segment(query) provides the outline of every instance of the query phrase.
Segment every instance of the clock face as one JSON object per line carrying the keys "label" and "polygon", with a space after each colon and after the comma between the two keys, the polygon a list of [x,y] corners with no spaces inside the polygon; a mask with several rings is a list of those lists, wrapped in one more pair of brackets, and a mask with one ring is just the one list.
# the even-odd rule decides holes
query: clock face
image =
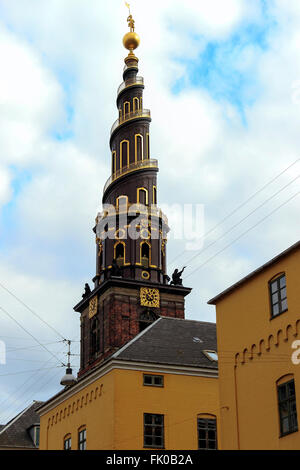
{"label": "clock face", "polygon": [[160,298],[159,291],[158,289],[148,288],[141,288],[140,292],[141,304],[143,306],[159,308],[159,304]]}

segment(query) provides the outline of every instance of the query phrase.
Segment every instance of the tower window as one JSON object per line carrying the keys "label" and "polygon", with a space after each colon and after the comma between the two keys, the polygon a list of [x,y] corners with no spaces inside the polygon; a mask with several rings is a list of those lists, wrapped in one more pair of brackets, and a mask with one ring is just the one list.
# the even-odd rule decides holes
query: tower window
{"label": "tower window", "polygon": [[118,265],[119,266],[123,266],[125,261],[125,247],[123,243],[119,242],[115,247],[115,258]]}
{"label": "tower window", "polygon": [[115,174],[116,172],[116,151],[113,151],[112,154],[112,174]]}
{"label": "tower window", "polygon": [[149,160],[150,156],[150,137],[148,132],[147,134],[147,157]]}
{"label": "tower window", "polygon": [[148,191],[144,188],[138,188],[137,193],[137,201],[139,204],[148,205]]}
{"label": "tower window", "polygon": [[217,450],[217,434],[216,419],[206,419],[198,418],[197,422],[198,432],[198,450]]}
{"label": "tower window", "polygon": [[158,318],[156,314],[150,310],[145,310],[147,311],[142,312],[139,319],[139,328],[140,332],[142,331],[152,324]]}
{"label": "tower window", "polygon": [[157,203],[157,190],[156,186],[153,186],[153,204],[156,205]]}
{"label": "tower window", "polygon": [[133,100],[133,110],[134,112],[139,110],[139,100],[136,96]]}
{"label": "tower window", "polygon": [[144,413],[144,447],[159,448],[164,448],[164,415],[158,414],[152,414]]}
{"label": "tower window", "polygon": [[99,351],[100,349],[100,339],[99,322],[98,318],[92,318],[91,320],[90,333],[90,349],[91,357],[95,356]]}
{"label": "tower window", "polygon": [[124,119],[126,119],[130,113],[130,104],[129,102],[125,102],[124,105]]}
{"label": "tower window", "polygon": [[139,134],[135,135],[135,160],[136,162],[142,160],[143,160],[143,136]]}
{"label": "tower window", "polygon": [[129,141],[127,140],[125,140],[120,143],[120,168],[122,168],[127,165],[128,167],[129,165]]}
{"label": "tower window", "polygon": [[285,274],[284,274],[269,283],[269,289],[271,304],[271,312],[272,318],[288,310],[287,297],[286,278]]}
{"label": "tower window", "polygon": [[292,380],[277,386],[278,400],[279,411],[280,427],[280,432],[282,436],[298,431],[298,424],[297,415],[296,400],[295,383],[293,378]]}
{"label": "tower window", "polygon": [[144,268],[148,268],[150,263],[150,248],[148,243],[147,242],[143,242],[141,245],[141,263]]}
{"label": "tower window", "polygon": [[117,203],[116,205],[118,210],[122,211],[122,210],[126,211],[128,206],[128,197],[126,196],[119,196],[117,199]]}

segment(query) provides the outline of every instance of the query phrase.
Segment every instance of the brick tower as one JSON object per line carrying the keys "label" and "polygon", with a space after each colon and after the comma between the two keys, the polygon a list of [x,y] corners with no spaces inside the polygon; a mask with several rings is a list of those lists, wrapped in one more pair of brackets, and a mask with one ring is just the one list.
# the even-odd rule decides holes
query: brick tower
{"label": "brick tower", "polygon": [[166,254],[167,234],[169,230],[167,219],[157,205],[157,184],[158,162],[150,156],[150,129],[151,115],[149,110],[143,108],[144,79],[138,75],[138,60],[133,51],[138,47],[140,39],[135,30],[134,21],[131,14],[128,19],[130,30],[124,37],[123,42],[129,53],[125,60],[122,83],[117,91],[117,105],[119,117],[112,126],[110,139],[111,159],[111,175],[103,188],[103,212],[97,216],[94,231],[96,235],[96,275],[93,279],[94,285],[92,292],[87,285],[82,299],[73,309],[81,314],[81,364],[79,374],[81,376],[117,350],[160,316],[179,318],[184,318],[184,298],[192,289],[183,287],[179,281],[172,285],[166,271]]}

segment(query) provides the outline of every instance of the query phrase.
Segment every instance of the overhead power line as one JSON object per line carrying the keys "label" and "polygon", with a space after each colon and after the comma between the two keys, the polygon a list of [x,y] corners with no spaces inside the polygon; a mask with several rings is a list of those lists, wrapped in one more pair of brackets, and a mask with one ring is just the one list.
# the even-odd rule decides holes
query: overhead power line
{"label": "overhead power line", "polygon": [[190,263],[205,251],[227,235],[229,233],[237,227],[254,213],[269,202],[275,197],[283,191],[298,179],[300,178],[300,175],[297,176],[283,187],[267,199],[253,210],[230,228],[225,232],[218,238],[201,250],[195,255],[190,259],[188,260],[187,265]]}
{"label": "overhead power line", "polygon": [[285,205],[295,198],[300,194],[300,190],[286,201],[272,211],[267,215],[261,219],[254,225],[245,231],[238,237],[225,246],[224,248],[220,250],[199,266],[189,274],[185,277],[187,278],[194,274],[196,272],[211,261],[213,259],[235,243],[235,242],[239,240],[245,235],[255,228],[267,219]]}
{"label": "overhead power line", "polygon": [[29,335],[44,349],[56,359],[56,361],[57,361],[64,366],[66,365],[51,351],[44,345],[33,335],[16,320],[9,312],[2,307],[0,305],[0,310],[3,312],[13,321],[24,331]]}
{"label": "overhead power line", "polygon": [[[257,195],[260,193],[279,178],[281,176],[285,173],[300,161],[300,157],[298,159],[273,178],[267,183],[262,187],[254,193],[245,201],[236,207],[233,211],[228,214],[219,222],[201,237],[200,239],[204,239],[205,238],[221,225],[228,219],[249,202]],[[184,250],[172,260],[169,264],[169,266],[172,266],[176,260],[180,258],[183,254],[187,252],[187,250]]]}
{"label": "overhead power line", "polygon": [[1,287],[7,292],[29,311],[42,322],[46,325],[54,332],[60,337],[64,340],[66,338],[52,326],[38,314],[30,307],[12,292],[5,286],[0,282],[0,287]]}

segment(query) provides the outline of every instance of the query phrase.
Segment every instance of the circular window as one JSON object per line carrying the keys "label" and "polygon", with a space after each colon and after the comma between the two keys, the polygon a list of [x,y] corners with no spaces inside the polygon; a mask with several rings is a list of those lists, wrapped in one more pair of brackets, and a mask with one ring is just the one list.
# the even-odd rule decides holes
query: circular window
{"label": "circular window", "polygon": [[143,271],[141,276],[143,276],[141,277],[145,280],[148,280],[150,278],[150,274],[146,271]]}
{"label": "circular window", "polygon": [[146,239],[146,240],[150,239],[150,233],[148,229],[143,229],[140,231],[141,237],[142,239]]}
{"label": "circular window", "polygon": [[118,229],[115,233],[115,238],[119,240],[122,240],[126,238],[126,231],[123,229]]}

